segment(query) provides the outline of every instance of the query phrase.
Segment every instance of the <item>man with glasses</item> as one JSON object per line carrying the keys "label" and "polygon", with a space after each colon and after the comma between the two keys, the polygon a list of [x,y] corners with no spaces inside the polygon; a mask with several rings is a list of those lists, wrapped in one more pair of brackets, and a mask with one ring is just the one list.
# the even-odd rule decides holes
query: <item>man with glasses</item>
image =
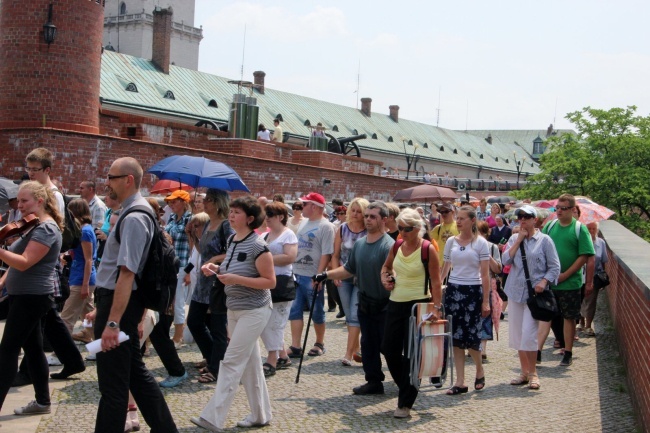
{"label": "man with glasses", "polygon": [[[139,190],[143,174],[142,167],[135,159],[128,157],[118,159],[111,165],[106,180],[107,195],[121,203],[123,210],[120,223],[120,242],[118,242],[114,230],[109,234],[100,266],[97,272],[95,296],[97,307],[97,315],[95,321],[95,338],[102,340],[102,352],[97,353],[97,369],[98,383],[101,396],[98,407],[95,432],[121,432],[125,424],[130,390],[139,408],[152,431],[178,432],[158,384],[143,362],[139,344],[138,325],[145,311],[142,299],[131,294],[136,290],[135,277],[144,267],[155,229],[154,220],[140,211],[123,216],[125,211],[134,206],[150,206]],[[122,344],[117,340],[121,330],[131,338]]]}
{"label": "man with glasses", "polygon": [[363,366],[366,383],[353,388],[353,393],[358,395],[379,394],[384,394],[383,382],[386,377],[382,371],[382,363],[380,353],[381,343],[383,339],[386,309],[390,292],[385,290],[381,282],[381,269],[393,245],[394,241],[386,231],[385,223],[388,216],[388,209],[384,202],[376,201],[369,204],[364,213],[364,219],[367,235],[354,243],[347,262],[342,266],[330,271],[326,271],[313,277],[315,281],[320,282],[326,280],[341,280],[356,277],[357,285],[359,289],[359,304],[358,315],[361,331],[361,349],[363,356]]}
{"label": "man with glasses", "polygon": [[27,155],[25,162],[25,171],[28,173],[30,180],[35,180],[49,188],[53,191],[58,204],[60,212],[63,216],[65,207],[63,196],[61,193],[51,180],[50,175],[52,169],[53,155],[47,148],[36,148]]}
{"label": "man with glasses", "polygon": [[301,224],[297,232],[298,242],[298,254],[293,266],[294,273],[296,278],[296,298],[293,303],[290,312],[292,343],[290,347],[289,356],[294,358],[301,357],[301,338],[303,327],[303,306],[306,302],[310,307],[313,299],[314,290],[318,290],[313,309],[313,318],[316,341],[313,347],[309,352],[308,356],[319,356],[324,354],[325,350],[324,342],[325,328],[324,293],[323,289],[312,282],[311,276],[325,271],[331,260],[334,248],[334,226],[322,216],[325,205],[325,198],[320,194],[311,192],[299,200],[303,203],[303,214],[308,220]]}
{"label": "man with glasses", "polygon": [[436,242],[438,246],[438,253],[440,266],[442,267],[444,261],[443,257],[446,241],[450,238],[459,234],[454,216],[454,206],[449,203],[438,203],[437,208],[438,212],[441,216],[441,220],[440,224],[433,228],[430,232],[430,238]]}
{"label": "man with glasses", "polygon": [[541,363],[541,350],[552,326],[556,338],[560,343],[560,347],[564,349],[564,355],[560,365],[569,367],[572,363],[572,350],[575,334],[575,321],[580,318],[582,275],[582,270],[589,257],[595,254],[594,246],[586,226],[581,224],[578,231],[576,227],[577,222],[573,215],[573,209],[575,205],[575,197],[569,194],[564,194],[559,197],[556,209],[558,218],[556,222],[551,221],[541,230],[553,240],[560,260],[561,270],[557,285],[551,287],[556,298],[560,313],[552,322],[540,322],[538,338],[538,348],[537,361]]}

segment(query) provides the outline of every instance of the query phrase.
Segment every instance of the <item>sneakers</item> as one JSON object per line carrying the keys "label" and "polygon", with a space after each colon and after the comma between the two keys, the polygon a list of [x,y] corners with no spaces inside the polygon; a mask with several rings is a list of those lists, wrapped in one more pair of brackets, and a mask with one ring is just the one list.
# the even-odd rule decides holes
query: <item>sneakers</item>
{"label": "sneakers", "polygon": [[190,420],[192,423],[206,430],[213,432],[222,432],[223,430],[214,425],[208,421],[201,417],[192,417]]}
{"label": "sneakers", "polygon": [[61,363],[56,355],[50,355],[46,357],[49,366],[62,366],[63,364]]}
{"label": "sneakers", "polygon": [[252,420],[252,415],[248,414],[244,419],[237,422],[237,426],[242,428],[261,427],[265,426],[269,424],[269,422],[257,422]]}
{"label": "sneakers", "polygon": [[131,409],[127,412],[127,416],[124,433],[131,432],[135,432],[140,430],[140,424],[136,408]]}
{"label": "sneakers", "polygon": [[169,376],[158,384],[164,388],[172,388],[177,386],[184,380],[188,378],[188,374],[186,370],[185,373],[181,376]]}
{"label": "sneakers", "polygon": [[588,328],[584,328],[583,333],[586,335],[584,336],[593,337],[595,336],[595,330],[594,332],[593,328],[590,327]]}
{"label": "sneakers", "polygon": [[36,400],[33,400],[25,406],[15,409],[14,410],[15,415],[20,415],[18,416],[27,415],[47,414],[51,413],[51,405],[41,405],[36,402]]}
{"label": "sneakers", "polygon": [[174,344],[175,349],[178,350],[185,346],[185,345],[182,339],[180,341],[176,342],[172,340]]}
{"label": "sneakers", "polygon": [[572,365],[572,352],[570,351],[565,350],[563,358],[561,362],[560,361],[560,366],[568,366]]}
{"label": "sneakers", "polygon": [[338,319],[341,318],[345,317],[345,313],[342,309],[341,311],[339,311],[335,317]]}
{"label": "sneakers", "polygon": [[356,395],[384,394],[384,390],[383,383],[379,382],[373,383],[369,382],[365,384],[354,388],[353,389],[353,393]]}
{"label": "sneakers", "polygon": [[542,360],[542,353],[539,349],[537,352],[536,364],[541,364]]}
{"label": "sneakers", "polygon": [[399,407],[395,410],[394,414],[394,418],[399,418],[397,419],[406,418],[410,416],[410,411],[411,409],[407,407],[399,408]]}

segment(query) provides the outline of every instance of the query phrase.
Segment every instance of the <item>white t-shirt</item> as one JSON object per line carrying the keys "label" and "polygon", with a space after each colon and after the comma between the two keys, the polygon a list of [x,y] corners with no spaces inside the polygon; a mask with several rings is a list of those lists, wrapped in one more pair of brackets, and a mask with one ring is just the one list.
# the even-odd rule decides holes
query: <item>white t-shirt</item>
{"label": "white t-shirt", "polygon": [[[291,230],[287,228],[275,239],[268,243],[268,237],[270,233],[265,234],[263,237],[267,241],[268,247],[272,255],[284,254],[284,245],[288,244],[290,245],[299,243],[296,234]],[[293,264],[281,266],[274,265],[275,275],[292,275]]]}
{"label": "white t-shirt", "polygon": [[298,243],[298,254],[294,266],[294,274],[304,276],[311,276],[317,273],[320,262],[323,255],[332,255],[334,247],[334,226],[324,218],[320,218],[316,221],[311,221],[308,219],[300,225],[297,233]]}
{"label": "white t-shirt", "polygon": [[257,136],[258,139],[269,140],[270,142],[270,131],[268,130],[264,130],[262,131],[258,131]]}
{"label": "white t-shirt", "polygon": [[443,255],[444,261],[451,263],[452,267],[451,273],[449,277],[449,282],[458,285],[481,285],[480,261],[490,261],[490,253],[487,240],[480,236],[464,247],[459,244],[455,236],[449,238],[446,243]]}

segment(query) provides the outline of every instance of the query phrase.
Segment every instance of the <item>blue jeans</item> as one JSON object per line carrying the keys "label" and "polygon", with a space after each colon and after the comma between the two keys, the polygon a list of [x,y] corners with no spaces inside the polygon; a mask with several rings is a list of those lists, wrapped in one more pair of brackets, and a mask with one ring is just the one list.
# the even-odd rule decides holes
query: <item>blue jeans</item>
{"label": "blue jeans", "polygon": [[338,288],[339,297],[344,311],[346,315],[346,324],[349,326],[360,327],[358,316],[358,302],[359,297],[358,294],[359,290],[353,283],[352,278],[347,280],[343,280]]}
{"label": "blue jeans", "polygon": [[[314,290],[311,277],[298,275],[295,275],[296,279],[296,297],[292,305],[289,316],[289,320],[303,320],[303,306],[306,301],[310,308],[314,295]],[[324,297],[324,284],[323,289],[319,291],[316,297],[316,302],[314,307],[312,319],[315,324],[325,324]]]}

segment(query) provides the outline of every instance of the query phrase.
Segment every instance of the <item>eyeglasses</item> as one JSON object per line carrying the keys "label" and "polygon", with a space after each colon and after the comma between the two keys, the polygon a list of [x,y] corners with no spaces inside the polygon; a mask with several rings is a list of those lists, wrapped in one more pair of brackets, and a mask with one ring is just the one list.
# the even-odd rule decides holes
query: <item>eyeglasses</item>
{"label": "eyeglasses", "polygon": [[566,211],[573,208],[575,206],[559,206],[555,208],[557,209],[555,210],[559,210]]}
{"label": "eyeglasses", "polygon": [[266,212],[266,216],[267,218],[271,218],[276,216],[277,215],[272,212]]}
{"label": "eyeglasses", "polygon": [[527,220],[535,218],[533,215],[526,214],[520,213],[517,217],[518,220]]}
{"label": "eyeglasses", "polygon": [[29,173],[30,172],[38,172],[44,170],[44,168],[29,167],[25,167],[24,170]]}
{"label": "eyeglasses", "polygon": [[303,208],[301,207],[294,207],[291,209],[295,211],[298,210],[302,211]]}
{"label": "eyeglasses", "polygon": [[128,174],[118,175],[113,175],[109,174],[108,173],[107,178],[109,181],[111,180],[128,177],[129,176]]}
{"label": "eyeglasses", "polygon": [[413,231],[416,228],[412,226],[409,226],[405,227],[398,225],[398,230],[400,231],[404,231],[405,233],[409,233]]}

